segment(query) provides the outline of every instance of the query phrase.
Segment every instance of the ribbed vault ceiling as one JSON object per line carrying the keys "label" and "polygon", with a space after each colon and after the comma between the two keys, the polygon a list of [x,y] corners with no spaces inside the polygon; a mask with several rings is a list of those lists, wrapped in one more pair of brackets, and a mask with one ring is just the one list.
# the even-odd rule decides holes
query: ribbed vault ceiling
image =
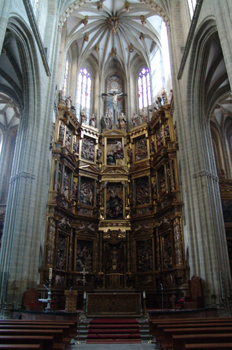
{"label": "ribbed vault ceiling", "polygon": [[[208,62],[206,71],[205,86],[205,109],[206,115],[208,115],[213,106],[213,111],[211,119],[213,119],[221,126],[223,126],[224,120],[227,116],[232,116],[232,100],[231,91],[223,55],[218,35],[215,35],[211,42],[209,53]],[[215,101],[217,102],[215,106]]]}
{"label": "ribbed vault ceiling", "polygon": [[[114,57],[117,59],[125,70],[129,65],[135,55],[139,55],[149,66],[150,56],[157,45],[160,46],[160,34],[162,21],[161,12],[160,7],[149,6],[137,0],[132,0],[127,3],[122,0],[106,0],[101,2],[87,1],[76,7],[71,7],[72,11],[67,17],[65,23],[68,38],[67,47],[76,42],[78,50],[78,54],[80,65],[91,55],[95,55],[94,56],[99,65],[100,69],[103,69],[107,61]],[[162,16],[164,17],[163,11]]]}

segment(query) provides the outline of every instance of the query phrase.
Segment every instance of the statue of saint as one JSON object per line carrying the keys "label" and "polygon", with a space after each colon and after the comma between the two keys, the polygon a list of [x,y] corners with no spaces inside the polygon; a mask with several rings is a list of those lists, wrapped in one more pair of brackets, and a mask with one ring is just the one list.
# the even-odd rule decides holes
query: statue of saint
{"label": "statue of saint", "polygon": [[127,121],[126,117],[122,111],[118,119],[119,123],[120,129],[124,129],[124,130],[126,129],[126,125]]}
{"label": "statue of saint", "polygon": [[106,114],[103,118],[103,128],[109,130],[111,129],[112,125],[112,119],[108,113],[106,113]]}
{"label": "statue of saint", "polygon": [[69,109],[70,111],[72,103],[71,96],[67,96],[69,97],[66,97],[65,101],[67,109]]}
{"label": "statue of saint", "polygon": [[90,118],[90,126],[96,127],[97,126],[97,122],[95,117],[93,113]]}
{"label": "statue of saint", "polygon": [[148,122],[147,121],[147,112],[143,107],[141,117],[142,123]]}
{"label": "statue of saint", "polygon": [[133,127],[140,125],[139,124],[139,117],[134,111],[132,119]]}
{"label": "statue of saint", "polygon": [[84,124],[86,123],[87,119],[87,115],[85,109],[86,108],[83,108],[80,113],[81,119],[81,123]]}

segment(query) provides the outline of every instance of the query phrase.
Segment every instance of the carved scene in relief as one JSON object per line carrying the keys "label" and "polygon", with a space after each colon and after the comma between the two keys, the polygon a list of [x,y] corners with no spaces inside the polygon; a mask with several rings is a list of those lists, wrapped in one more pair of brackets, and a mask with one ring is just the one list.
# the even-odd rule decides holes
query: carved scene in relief
{"label": "carved scene in relief", "polygon": [[141,205],[148,204],[150,200],[149,193],[150,188],[149,183],[149,179],[146,175],[146,177],[144,177],[136,179],[135,183],[136,185],[136,205]]}
{"label": "carved scene in relief", "polygon": [[111,183],[107,185],[106,204],[106,219],[110,220],[115,219],[119,220],[124,218],[123,217],[123,185],[119,183]]}
{"label": "carved scene in relief", "polygon": [[62,235],[59,235],[58,242],[57,252],[57,256],[56,269],[61,270],[66,270],[67,251],[68,245],[68,238]]}
{"label": "carved scene in relief", "polygon": [[166,270],[173,268],[172,250],[171,239],[170,235],[167,235],[163,237],[163,269]]}
{"label": "carved scene in relief", "polygon": [[136,139],[135,144],[135,161],[139,161],[144,159],[148,157],[147,146],[147,141],[145,137],[141,137],[143,138]]}
{"label": "carved scene in relief", "polygon": [[94,202],[94,181],[88,178],[83,177],[81,178],[80,195],[80,203],[86,205],[93,206]]}
{"label": "carved scene in relief", "polygon": [[107,142],[107,165],[120,165],[121,161],[124,157],[124,153],[121,139],[108,139]]}
{"label": "carved scene in relief", "polygon": [[149,239],[145,240],[137,241],[137,272],[149,272],[153,271],[153,254],[152,243],[152,239]]}
{"label": "carved scene in relief", "polygon": [[92,272],[93,256],[93,243],[92,241],[84,240],[77,240],[76,247],[76,271],[79,272],[83,271],[84,267],[85,269],[85,271],[89,273]]}
{"label": "carved scene in relief", "polygon": [[95,148],[94,140],[88,137],[84,137],[82,141],[82,146],[81,155],[82,159],[88,160],[89,161],[94,162]]}

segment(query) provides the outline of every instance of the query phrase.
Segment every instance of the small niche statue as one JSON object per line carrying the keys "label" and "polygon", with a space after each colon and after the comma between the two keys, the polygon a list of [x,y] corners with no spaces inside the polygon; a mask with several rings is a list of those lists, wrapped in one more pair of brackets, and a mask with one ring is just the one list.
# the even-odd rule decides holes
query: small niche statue
{"label": "small niche statue", "polygon": [[66,97],[65,101],[67,109],[69,109],[70,111],[72,103],[71,96],[67,96],[69,97]]}
{"label": "small niche statue", "polygon": [[134,111],[132,119],[133,127],[140,125],[139,124],[139,117]]}
{"label": "small niche statue", "polygon": [[146,123],[147,121],[147,111],[143,108],[141,113],[141,117],[142,123]]}
{"label": "small niche statue", "polygon": [[112,126],[112,120],[111,116],[107,113],[106,114],[103,118],[103,129],[105,129],[110,130]]}
{"label": "small niche statue", "polygon": [[96,127],[97,126],[97,122],[95,117],[93,113],[90,118],[90,126]]}
{"label": "small niche statue", "polygon": [[64,90],[63,89],[59,91],[59,103],[62,102],[64,102],[65,98],[64,94]]}
{"label": "small niche statue", "polygon": [[99,145],[99,148],[97,150],[97,161],[99,162],[101,157],[102,151],[101,147]]}
{"label": "small niche statue", "polygon": [[126,130],[124,129],[126,129],[127,119],[123,112],[122,111],[118,119],[120,129]]}
{"label": "small niche statue", "polygon": [[86,124],[87,119],[87,115],[85,109],[86,108],[83,108],[80,113],[81,119],[81,124]]}

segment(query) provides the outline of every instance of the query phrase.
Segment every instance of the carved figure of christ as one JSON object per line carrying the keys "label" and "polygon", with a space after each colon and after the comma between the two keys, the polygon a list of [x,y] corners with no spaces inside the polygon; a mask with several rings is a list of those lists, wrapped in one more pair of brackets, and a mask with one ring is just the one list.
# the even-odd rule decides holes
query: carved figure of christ
{"label": "carved figure of christ", "polygon": [[113,92],[107,93],[102,93],[102,96],[108,96],[112,97],[113,105],[113,114],[114,124],[116,123],[115,118],[115,112],[117,104],[117,100],[118,96],[127,96],[127,94],[122,92],[120,93],[116,93],[114,90]]}
{"label": "carved figure of christ", "polygon": [[85,272],[85,268],[84,266],[82,271],[79,272],[83,274],[83,285],[85,285],[85,275],[89,273],[86,271]]}

